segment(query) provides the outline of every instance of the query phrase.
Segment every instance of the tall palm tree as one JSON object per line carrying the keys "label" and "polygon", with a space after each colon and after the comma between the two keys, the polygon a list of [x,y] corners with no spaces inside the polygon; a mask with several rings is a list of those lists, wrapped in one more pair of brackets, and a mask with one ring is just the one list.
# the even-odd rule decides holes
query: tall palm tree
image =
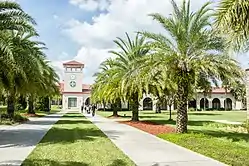
{"label": "tall palm tree", "polygon": [[137,65],[138,65],[140,60],[149,53],[149,49],[146,46],[146,42],[144,37],[140,37],[138,33],[133,41],[132,41],[127,33],[126,34],[126,40],[119,38],[116,39],[118,40],[114,40],[115,43],[120,50],[121,51],[110,51],[113,55],[118,56],[117,57],[114,62],[113,70],[119,75],[116,77],[120,79],[121,93],[125,100],[129,102],[129,108],[132,112],[132,121],[139,121],[139,110],[138,112],[139,104],[139,100],[143,97],[144,91],[144,86],[143,79],[141,79],[141,75],[140,70]]}
{"label": "tall palm tree", "polygon": [[235,70],[241,70],[237,62],[228,56],[223,54],[224,46],[222,38],[216,36],[213,32],[210,26],[211,8],[209,8],[210,2],[203,5],[199,10],[192,12],[190,8],[190,1],[184,1],[180,7],[172,0],[173,12],[169,17],[165,17],[157,13],[150,15],[153,19],[160,23],[167,33],[166,35],[147,32],[141,32],[144,36],[152,40],[151,45],[152,52],[151,57],[156,63],[154,64],[160,64],[168,67],[160,69],[162,70],[166,70],[169,75],[171,75],[172,81],[175,81],[177,85],[177,110],[176,131],[179,133],[183,133],[187,132],[187,125],[188,121],[187,108],[188,100],[192,91],[199,73],[205,73],[209,81],[215,82],[220,79],[220,71],[232,72]]}
{"label": "tall palm tree", "polygon": [[215,23],[217,30],[220,30],[218,32],[224,35],[228,38],[228,40],[232,45],[235,50],[240,50],[249,49],[248,40],[249,42],[249,1],[245,0],[221,0],[219,3],[218,7],[215,14]]}

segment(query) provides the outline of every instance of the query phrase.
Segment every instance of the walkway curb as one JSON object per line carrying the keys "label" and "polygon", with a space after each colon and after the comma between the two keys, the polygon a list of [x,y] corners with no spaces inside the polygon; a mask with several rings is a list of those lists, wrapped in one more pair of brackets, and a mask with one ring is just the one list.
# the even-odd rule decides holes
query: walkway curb
{"label": "walkway curb", "polygon": [[7,127],[2,133],[1,131],[0,144],[0,155],[1,153],[0,162],[0,166],[20,166],[22,163],[35,148],[36,146],[42,139],[45,135],[52,127],[66,112],[62,111],[56,114],[52,114],[42,117],[33,119],[33,118],[29,121],[23,124],[17,125],[7,129]]}

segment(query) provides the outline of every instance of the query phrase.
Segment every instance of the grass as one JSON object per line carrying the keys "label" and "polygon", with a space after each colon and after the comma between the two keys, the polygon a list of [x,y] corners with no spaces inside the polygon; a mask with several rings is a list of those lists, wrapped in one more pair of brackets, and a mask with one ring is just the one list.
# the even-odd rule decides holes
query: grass
{"label": "grass", "polygon": [[64,166],[68,165],[79,166],[130,166],[136,165],[114,145],[96,126],[79,114],[74,114],[70,113],[72,114],[67,114],[53,126],[34,150],[27,158],[22,165],[25,166]]}
{"label": "grass", "polygon": [[[249,160],[249,135],[246,130],[238,125],[230,125],[213,122],[212,120],[225,120],[235,122],[241,122],[245,121],[246,117],[246,112],[240,111],[208,111],[204,112],[189,112],[189,120],[188,124],[189,134],[162,134],[157,136],[161,138],[179,145],[204,155],[215,159],[229,165],[238,166],[248,166]],[[163,111],[163,114],[156,114],[151,111],[140,111],[140,120],[145,121],[150,121],[159,124],[165,124],[175,126],[175,121],[176,116],[174,111],[172,117],[174,120],[169,122],[169,117],[168,112]],[[126,117],[122,117],[122,119],[130,119],[131,113],[129,112],[121,112],[118,114],[122,115],[126,114]],[[106,117],[110,116],[113,112],[100,112],[99,110],[98,114]]]}
{"label": "grass", "polygon": [[[189,120],[207,121],[214,120],[226,120],[234,122],[244,122],[246,118],[246,111],[202,111],[200,112],[189,112],[188,115]],[[162,113],[160,114],[155,114],[154,111],[140,111],[139,114],[141,120],[147,120],[154,119],[160,122],[160,120],[165,121],[165,120],[169,119],[169,111],[162,111]],[[98,111],[98,114],[103,116],[106,117],[111,116],[112,114],[111,110],[110,112]],[[123,116],[125,113],[127,117],[125,118],[129,119],[131,116],[131,112],[129,111],[121,111],[120,110],[119,115]],[[176,112],[174,111],[172,111],[172,118],[175,119],[176,117]]]}

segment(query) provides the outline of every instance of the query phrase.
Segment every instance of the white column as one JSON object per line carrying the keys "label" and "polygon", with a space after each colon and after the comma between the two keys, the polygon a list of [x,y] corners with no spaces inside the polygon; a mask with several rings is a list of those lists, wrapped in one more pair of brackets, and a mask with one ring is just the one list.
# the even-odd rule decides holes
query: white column
{"label": "white column", "polygon": [[139,106],[138,110],[143,110],[143,101],[144,97],[141,101],[140,99]]}
{"label": "white column", "polygon": [[209,100],[208,98],[209,107],[207,108],[212,108],[212,101],[213,99],[211,97]]}
{"label": "white column", "polygon": [[154,99],[152,99],[153,103],[152,108],[153,106],[153,111],[156,111],[157,108],[156,107],[158,101]]}
{"label": "white column", "polygon": [[196,101],[196,105],[197,109],[200,109],[200,98],[198,97]]}
{"label": "white column", "polygon": [[225,98],[219,98],[220,102],[221,106],[220,104],[221,108],[225,108],[224,103]]}

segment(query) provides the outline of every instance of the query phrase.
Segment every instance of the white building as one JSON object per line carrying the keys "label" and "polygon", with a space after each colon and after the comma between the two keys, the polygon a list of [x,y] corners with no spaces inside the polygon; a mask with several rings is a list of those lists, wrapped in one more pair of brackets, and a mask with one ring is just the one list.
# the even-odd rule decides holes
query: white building
{"label": "white building", "polygon": [[[64,78],[63,83],[60,84],[60,88],[62,96],[62,105],[63,109],[81,110],[81,106],[90,104],[90,97],[91,89],[90,85],[82,84],[83,78],[83,74],[84,64],[76,61],[71,61],[63,64],[64,68]],[[226,110],[239,110],[243,108],[241,102],[235,100],[235,99],[228,89],[226,93],[224,88],[213,88],[211,94],[208,94],[205,98],[205,109],[215,109],[219,110],[220,109],[224,109],[226,103]],[[140,101],[140,105],[139,110],[156,110],[156,104],[157,100],[150,95],[144,95],[143,99]],[[204,96],[202,92],[199,92],[196,97],[196,98],[189,102],[188,107],[196,108],[200,110],[204,110]],[[166,102],[161,105],[161,110],[169,110],[169,107]],[[123,102],[122,107],[124,108],[128,108],[128,104]],[[175,103],[171,107],[172,110],[177,108]]]}
{"label": "white building", "polygon": [[86,104],[90,104],[90,91],[91,93],[90,85],[84,84],[83,83],[82,85],[84,64],[80,63],[76,61],[69,61],[71,62],[63,63],[64,69],[64,78],[63,83],[60,84],[60,88],[62,96],[62,108],[65,109],[80,110],[82,105]]}

